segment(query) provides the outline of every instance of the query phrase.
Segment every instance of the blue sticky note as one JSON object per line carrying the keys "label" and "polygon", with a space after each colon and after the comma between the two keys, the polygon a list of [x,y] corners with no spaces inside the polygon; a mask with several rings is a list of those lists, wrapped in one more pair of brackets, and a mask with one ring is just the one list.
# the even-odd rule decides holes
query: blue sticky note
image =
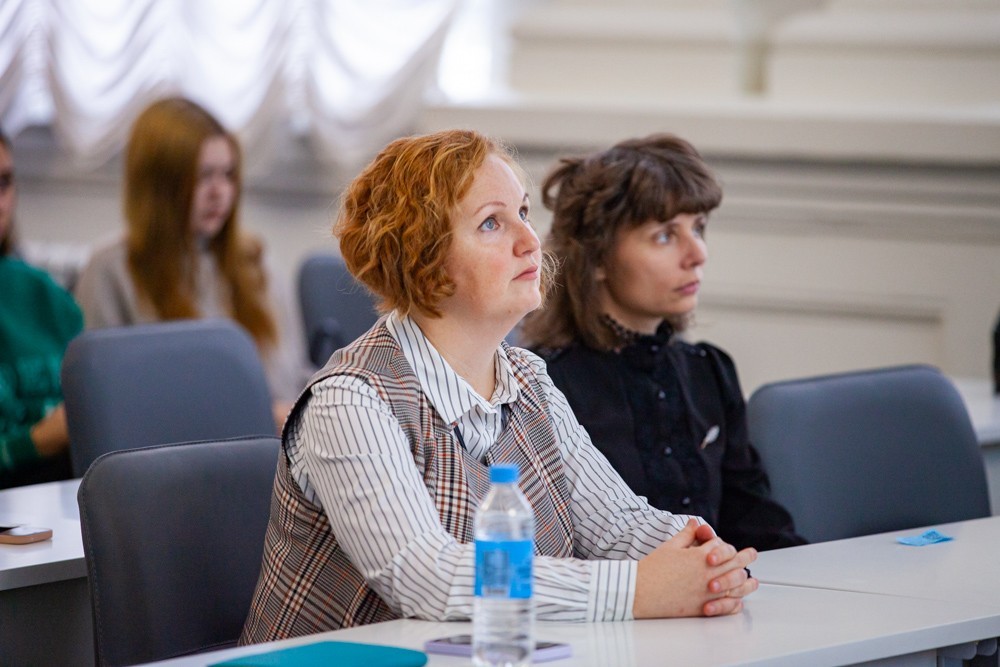
{"label": "blue sticky note", "polygon": [[920,535],[900,537],[896,539],[898,543],[910,546],[920,546],[953,540],[954,538],[942,534],[935,530],[929,530]]}

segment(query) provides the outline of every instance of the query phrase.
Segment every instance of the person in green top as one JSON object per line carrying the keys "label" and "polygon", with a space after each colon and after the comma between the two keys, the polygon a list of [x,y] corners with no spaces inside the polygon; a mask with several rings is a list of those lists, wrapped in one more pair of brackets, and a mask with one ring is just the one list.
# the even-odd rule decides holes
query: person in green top
{"label": "person in green top", "polygon": [[61,288],[42,270],[29,266],[14,255],[13,215],[16,202],[16,186],[10,140],[0,130],[0,488],[68,478],[71,474],[68,452],[69,439],[60,386],[60,368],[66,345],[83,327],[82,313],[71,295]]}

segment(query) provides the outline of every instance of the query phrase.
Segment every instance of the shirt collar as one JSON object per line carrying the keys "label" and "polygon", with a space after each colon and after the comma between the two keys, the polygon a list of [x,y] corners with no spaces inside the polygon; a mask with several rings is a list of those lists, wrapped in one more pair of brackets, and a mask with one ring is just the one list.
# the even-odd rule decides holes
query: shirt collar
{"label": "shirt collar", "polygon": [[626,347],[634,345],[661,345],[669,343],[674,331],[672,326],[667,319],[663,320],[654,334],[645,334],[629,329],[605,313],[600,316],[601,322],[611,330],[618,340],[621,347]]}
{"label": "shirt collar", "polygon": [[498,347],[495,358],[496,386],[492,399],[488,401],[474,391],[465,379],[458,375],[423,333],[415,320],[392,311],[386,319],[386,328],[399,344],[406,359],[414,371],[421,388],[432,405],[446,423],[453,424],[466,414],[477,407],[485,413],[497,412],[503,404],[514,402],[518,399],[520,390],[511,363],[502,347]]}
{"label": "shirt collar", "polygon": [[615,335],[619,342],[616,352],[621,358],[634,367],[642,370],[651,371],[659,364],[662,357],[667,354],[673,332],[672,327],[666,319],[661,323],[654,334],[645,334],[628,329],[605,313],[600,319]]}

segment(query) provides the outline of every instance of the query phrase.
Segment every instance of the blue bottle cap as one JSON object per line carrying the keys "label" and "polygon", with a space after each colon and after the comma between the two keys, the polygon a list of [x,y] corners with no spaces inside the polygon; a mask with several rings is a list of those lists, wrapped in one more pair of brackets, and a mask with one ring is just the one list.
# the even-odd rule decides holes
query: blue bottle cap
{"label": "blue bottle cap", "polygon": [[519,469],[516,464],[508,463],[502,464],[495,464],[490,467],[490,479],[492,483],[517,483],[519,476]]}

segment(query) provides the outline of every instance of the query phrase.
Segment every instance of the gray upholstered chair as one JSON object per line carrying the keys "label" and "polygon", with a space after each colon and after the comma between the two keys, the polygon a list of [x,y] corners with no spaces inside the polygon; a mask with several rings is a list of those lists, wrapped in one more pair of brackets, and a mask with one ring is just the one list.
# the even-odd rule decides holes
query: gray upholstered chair
{"label": "gray upholstered chair", "polygon": [[276,429],[265,373],[255,345],[247,333],[233,322],[223,319],[200,319],[85,331],[70,343],[63,360],[62,381],[71,444],[70,451],[74,476],[80,477],[95,458],[109,451],[177,442],[251,435],[275,435]]}
{"label": "gray upholstered chair", "polygon": [[354,279],[341,258],[330,254],[320,253],[306,258],[298,272],[298,291],[308,354],[311,361],[317,367],[324,365],[333,352],[351,342],[371,327],[378,319],[374,298],[368,290]]}
{"label": "gray upholstered chair", "polygon": [[77,494],[95,630],[95,649],[98,667],[118,666],[165,659],[235,645],[245,621],[260,568],[280,440],[273,436],[175,444],[112,452],[97,459],[82,480]]}
{"label": "gray upholstered chair", "polygon": [[990,505],[982,455],[963,401],[951,382],[933,367],[916,365],[862,371],[778,382],[762,386],[753,393],[748,404],[749,435],[762,458],[771,481],[773,497],[791,512],[798,532],[812,541],[823,541],[989,516]]}

